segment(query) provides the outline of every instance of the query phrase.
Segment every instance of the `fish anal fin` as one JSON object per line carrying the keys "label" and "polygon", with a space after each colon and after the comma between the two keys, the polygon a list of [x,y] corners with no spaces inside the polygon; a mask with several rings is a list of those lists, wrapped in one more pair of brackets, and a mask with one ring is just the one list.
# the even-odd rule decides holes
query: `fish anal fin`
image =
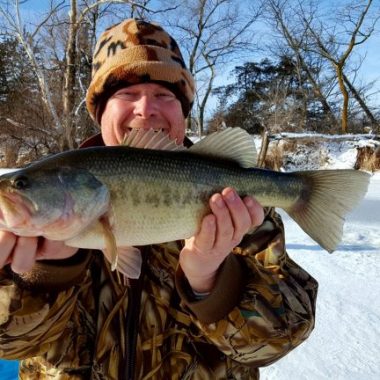
{"label": "fish anal fin", "polygon": [[189,148],[189,150],[193,153],[199,154],[211,157],[220,158],[234,161],[238,163],[241,167],[246,168],[254,167],[257,162],[257,151],[252,136],[245,130],[237,127],[235,128],[228,128],[222,131],[215,132],[209,135]]}
{"label": "fish anal fin", "polygon": [[142,261],[142,257],[141,253],[139,249],[131,246],[132,247],[118,247],[118,257],[117,270],[122,273],[125,277],[132,279],[136,279],[140,277],[141,271]]}

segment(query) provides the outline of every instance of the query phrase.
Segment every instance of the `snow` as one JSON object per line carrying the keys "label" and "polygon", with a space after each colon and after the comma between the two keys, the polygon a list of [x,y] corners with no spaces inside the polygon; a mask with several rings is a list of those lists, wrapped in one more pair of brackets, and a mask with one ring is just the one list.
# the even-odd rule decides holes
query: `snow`
{"label": "snow", "polygon": [[300,133],[296,132],[295,133],[289,132],[283,132],[271,136],[274,138],[280,139],[285,138],[293,138],[297,139],[304,138],[314,139],[319,138],[317,139],[338,140],[343,140],[347,141],[349,140],[364,141],[370,139],[375,139],[377,136],[371,133],[367,134],[338,134],[334,135],[311,132]]}
{"label": "snow", "polygon": [[[307,340],[286,356],[272,365],[261,369],[261,380],[323,380],[327,379],[342,380],[380,380],[380,299],[379,295],[380,283],[380,265],[378,257],[380,253],[380,171],[372,176],[367,195],[357,208],[347,217],[343,239],[337,250],[332,254],[327,253],[305,234],[286,214],[282,213],[284,219],[288,254],[319,282],[319,288],[315,329]],[[334,143],[325,142],[324,149],[328,159],[324,165],[324,169],[353,167],[356,151],[352,143],[342,141],[338,146]],[[310,152],[297,153],[297,161],[306,162]],[[7,376],[1,367],[5,362],[0,362],[1,379]],[[368,144],[368,140],[355,142],[355,145]],[[16,375],[10,375],[5,380],[16,380]]]}
{"label": "snow", "polygon": [[261,380],[281,380],[289,378],[296,380],[322,380],[326,379],[375,380],[380,379],[380,301],[379,292],[380,286],[379,265],[380,237],[380,173],[376,173],[371,179],[369,190],[364,200],[347,218],[342,242],[333,254],[329,254],[312,241],[289,217],[283,214],[285,226],[288,254],[319,282],[315,330],[307,340],[281,360],[261,370]]}
{"label": "snow", "polygon": [[357,154],[356,146],[350,141],[344,141],[346,142],[334,143],[336,144],[329,143],[325,143],[322,145],[326,158],[326,163],[320,168],[339,169],[346,169],[353,168],[355,164],[356,160],[356,152]]}

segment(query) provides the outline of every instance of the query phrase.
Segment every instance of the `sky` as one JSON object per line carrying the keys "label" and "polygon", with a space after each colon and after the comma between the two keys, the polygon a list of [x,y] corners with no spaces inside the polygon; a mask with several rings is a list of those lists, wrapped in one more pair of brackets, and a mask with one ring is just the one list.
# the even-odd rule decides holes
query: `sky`
{"label": "sky", "polygon": [[[380,57],[380,22],[377,23],[377,32],[364,44],[355,48],[354,53],[358,58],[358,52],[364,61],[358,75],[356,83],[361,82],[368,83],[372,81],[377,81],[374,91],[379,92],[374,100],[377,104],[380,102],[380,71],[379,67]],[[49,0],[28,0],[22,7],[26,18],[27,18],[44,11],[49,3]],[[230,64],[225,64],[217,70],[217,78],[215,84],[218,86],[224,85],[234,80],[230,74],[235,65],[240,64],[239,59]],[[327,0],[321,0],[319,3],[323,12],[333,14],[335,10],[336,4],[347,4],[351,0],[338,0],[332,3]],[[273,33],[267,26],[260,24],[259,29],[253,33],[253,39],[257,37],[264,44]],[[258,52],[254,52],[250,58],[245,59],[245,61],[250,60],[258,61],[265,57]],[[216,107],[217,100],[214,96],[207,109],[210,111]],[[374,0],[372,9],[380,9],[380,0]],[[69,4],[68,0],[65,2]],[[242,0],[243,2],[249,0]]]}

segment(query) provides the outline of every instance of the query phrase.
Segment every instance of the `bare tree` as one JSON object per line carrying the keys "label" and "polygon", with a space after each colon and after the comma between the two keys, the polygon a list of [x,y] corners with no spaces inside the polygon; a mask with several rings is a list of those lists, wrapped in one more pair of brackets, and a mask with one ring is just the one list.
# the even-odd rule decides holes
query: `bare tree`
{"label": "bare tree", "polygon": [[379,125],[379,121],[374,115],[363,98],[360,93],[357,89],[345,74],[343,72],[343,79],[345,84],[355,100],[357,101],[363,111],[370,121],[374,126]]}
{"label": "bare tree", "polygon": [[[294,11],[289,5],[289,0],[268,0],[265,4],[266,12],[265,17],[271,26],[273,25],[279,33],[293,53],[297,61],[301,71],[306,74],[307,78],[313,89],[314,95],[320,102],[324,111],[332,125],[336,125],[337,122],[333,111],[324,93],[322,85],[316,76],[316,73],[310,65],[310,56],[306,57],[303,47],[308,45],[307,38],[308,38],[307,31],[295,20]],[[287,11],[290,11],[291,15],[287,14]],[[279,54],[283,54],[281,50]],[[305,97],[309,96],[306,93]]]}
{"label": "bare tree", "polygon": [[[240,2],[235,0],[187,0],[180,3],[174,15],[167,21],[170,27],[178,32],[178,39],[182,49],[187,52],[188,67],[197,82],[196,107],[196,122],[199,135],[203,134],[206,106],[212,91],[217,75],[223,64],[230,63],[240,55],[239,59],[252,45],[252,36],[249,32],[252,24],[257,20],[259,11],[252,8],[243,13],[239,8]],[[189,116],[188,123],[189,128],[192,120]]]}
{"label": "bare tree", "polygon": [[[325,113],[329,115],[332,125],[337,124],[331,102],[333,98],[327,89],[326,84],[336,85],[343,100],[343,104],[341,108],[341,123],[342,131],[347,131],[349,104],[349,95],[355,100],[372,124],[378,123],[360,92],[353,83],[352,76],[358,71],[358,67],[354,68],[351,60],[355,47],[364,43],[373,34],[376,23],[379,17],[379,10],[375,8],[370,13],[371,0],[347,3],[344,8],[335,6],[333,15],[328,13],[321,13],[322,3],[311,0],[302,3],[298,0],[267,0],[265,18],[278,31],[288,47],[292,50],[302,69],[308,76],[308,80],[313,86],[314,94],[320,100]],[[328,79],[328,70],[323,70],[325,81],[321,84],[315,76],[315,72],[309,64],[317,59],[322,59],[333,68],[333,77]]]}
{"label": "bare tree", "polygon": [[[78,49],[78,36],[82,27],[92,21],[94,22],[98,17],[89,18],[90,14],[94,15],[99,11],[100,7],[115,4],[127,5],[131,14],[139,10],[148,12],[146,5],[150,0],[135,1],[125,0],[107,0],[83,1],[79,7],[77,0],[70,0],[69,20],[65,20],[65,26],[64,35],[67,35],[67,39],[64,43],[64,60],[61,64],[63,73],[63,89],[61,98],[58,103],[53,100],[57,97],[53,92],[47,73],[51,66],[51,62],[38,62],[35,53],[38,49],[38,38],[45,29],[49,27],[51,34],[55,34],[52,30],[62,24],[59,14],[66,6],[66,1],[55,2],[51,0],[49,9],[44,16],[42,21],[37,24],[32,31],[27,31],[21,16],[20,6],[26,2],[14,0],[4,2],[0,7],[0,13],[6,22],[8,32],[16,37],[26,52],[32,67],[37,76],[41,95],[46,110],[51,117],[53,130],[47,131],[57,142],[59,149],[74,148],[76,144],[75,138],[76,126],[75,113],[84,102],[85,89],[82,93],[82,98],[78,99],[78,89],[82,84],[78,83],[77,66],[80,53]],[[95,40],[96,25],[93,25],[91,38],[93,44]],[[57,57],[57,62],[61,60]]]}
{"label": "bare tree", "polygon": [[[318,26],[314,26],[307,17],[303,17],[303,21],[308,31],[313,39],[313,46],[309,45],[306,49],[312,50],[318,53],[332,64],[335,70],[338,83],[343,98],[343,102],[341,114],[341,129],[344,134],[348,129],[348,116],[349,94],[346,86],[349,81],[344,79],[345,75],[344,71],[350,57],[355,47],[366,42],[375,30],[375,26],[380,16],[376,15],[370,19],[367,17],[373,0],[368,0],[365,2],[356,2],[349,4],[340,16],[339,25],[344,27],[343,34],[348,37],[346,41],[339,39],[340,33],[336,24],[331,30],[320,21]],[[364,108],[365,111],[370,113],[369,110]],[[364,22],[369,19],[367,24]]]}
{"label": "bare tree", "polygon": [[[76,90],[75,92],[77,79],[76,70],[79,52],[77,48],[78,33],[80,29],[88,20],[87,15],[92,12],[98,14],[100,5],[121,4],[127,5],[131,10],[131,16],[135,12],[147,10],[146,6],[150,1],[146,0],[142,2],[126,0],[99,0],[92,2],[84,2],[82,7],[78,7],[77,0],[70,0],[69,24],[68,39],[66,47],[66,64],[64,80],[63,99],[63,109],[65,132],[65,141],[69,148],[74,148],[74,134],[76,126],[74,118],[75,107],[78,103]],[[93,28],[94,35],[96,31],[96,24]],[[79,102],[83,103],[84,99]],[[95,17],[93,20],[99,18]]]}
{"label": "bare tree", "polygon": [[0,6],[0,13],[6,21],[7,23],[9,33],[15,36],[24,49],[29,59],[31,65],[37,77],[43,103],[45,106],[53,121],[54,134],[59,135],[63,129],[62,124],[54,106],[52,99],[52,95],[43,69],[36,59],[35,52],[36,48],[33,40],[39,31],[55,12],[62,7],[62,2],[56,5],[50,4],[50,8],[43,20],[37,25],[33,31],[26,33],[20,13],[20,4],[19,0],[14,0],[13,7],[14,5],[14,11],[9,10],[9,6]]}

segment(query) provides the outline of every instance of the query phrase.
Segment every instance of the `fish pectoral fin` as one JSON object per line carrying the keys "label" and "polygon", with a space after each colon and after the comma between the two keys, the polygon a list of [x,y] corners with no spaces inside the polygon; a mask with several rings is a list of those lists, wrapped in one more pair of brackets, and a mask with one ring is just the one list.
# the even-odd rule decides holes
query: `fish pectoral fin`
{"label": "fish pectoral fin", "polygon": [[170,139],[169,135],[161,130],[145,129],[132,129],[125,137],[122,143],[125,146],[143,149],[148,149],[163,150],[172,151],[187,150],[187,148],[180,144],[177,144],[175,140]]}
{"label": "fish pectoral fin", "polygon": [[252,136],[250,136],[246,130],[237,127],[235,128],[228,128],[220,132],[215,132],[209,135],[189,148],[190,152],[216,158],[220,158],[234,161],[238,163],[241,167],[246,168],[254,167],[257,162],[257,151]]}
{"label": "fish pectoral fin", "polygon": [[103,251],[106,258],[111,264],[111,270],[113,271],[117,269],[121,273],[128,278],[133,279],[139,278],[141,272],[142,258],[140,250],[135,247],[117,247],[116,241],[108,216],[103,216],[99,221],[102,226],[104,235],[105,247]]}
{"label": "fish pectoral fin", "polygon": [[138,279],[141,273],[142,260],[142,256],[140,250],[135,247],[118,247],[118,255],[117,270],[123,274],[128,278],[133,279]]}
{"label": "fish pectoral fin", "polygon": [[115,237],[108,216],[104,216],[99,219],[99,223],[100,223],[103,229],[103,234],[104,238],[105,246],[104,252],[106,257],[111,264],[111,268],[113,272],[117,268],[118,258],[118,250]]}

